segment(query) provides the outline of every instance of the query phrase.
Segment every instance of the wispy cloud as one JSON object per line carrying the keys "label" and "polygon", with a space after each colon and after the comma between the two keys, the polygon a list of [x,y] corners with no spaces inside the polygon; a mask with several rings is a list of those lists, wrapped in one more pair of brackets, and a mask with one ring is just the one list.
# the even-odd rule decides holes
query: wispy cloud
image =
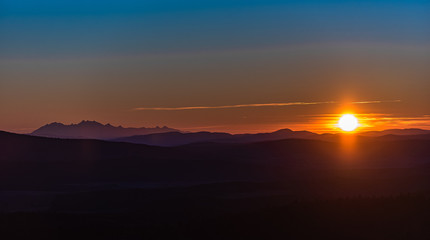
{"label": "wispy cloud", "polygon": [[[140,107],[132,110],[139,111],[169,111],[192,110],[216,109],[246,108],[244,107],[278,107],[289,106],[312,105],[333,104],[340,103],[335,101],[327,101],[323,102],[294,102],[272,103],[268,103],[246,104],[228,105],[216,106],[197,106],[175,107]],[[400,100],[394,100],[386,101],[374,100],[372,101],[365,101],[351,102],[351,104],[374,104],[381,103],[396,102],[400,102]]]}
{"label": "wispy cloud", "polygon": [[390,100],[382,101],[378,100],[375,100],[371,101],[364,101],[352,102],[352,104],[370,104],[385,103],[394,103],[401,102],[401,100]]}

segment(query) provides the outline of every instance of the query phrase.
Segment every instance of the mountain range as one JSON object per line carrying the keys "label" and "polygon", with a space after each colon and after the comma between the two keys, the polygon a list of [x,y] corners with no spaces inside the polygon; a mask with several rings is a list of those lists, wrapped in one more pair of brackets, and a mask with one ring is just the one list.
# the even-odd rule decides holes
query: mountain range
{"label": "mountain range", "polygon": [[[339,138],[340,134],[319,134],[307,131],[294,131],[290,129],[283,129],[276,131],[267,133],[247,134],[233,134],[222,132],[186,132],[167,127],[143,128],[124,128],[120,126],[116,127],[109,124],[104,125],[95,121],[83,121],[78,124],[67,125],[60,123],[54,123],[48,124],[34,131],[29,135],[55,138],[76,139],[95,139],[106,140],[116,142],[122,142],[166,147],[179,146],[188,144],[209,142],[216,143],[250,143],[268,141],[273,141],[287,139],[301,139],[331,141],[335,141]],[[391,129],[380,131],[373,131],[361,132],[356,135],[367,138],[376,138],[380,140],[395,140],[418,139],[430,139],[430,130],[416,129]]]}
{"label": "mountain range", "polygon": [[77,124],[64,125],[66,124],[56,122],[45,125],[34,131],[29,135],[56,138],[84,139],[107,139],[123,137],[135,135],[142,135],[168,132],[179,131],[178,130],[166,127],[160,127],[148,128],[144,127],[138,128],[125,128],[121,126],[116,127],[109,124],[105,125],[95,121],[82,121]]}
{"label": "mountain range", "polygon": [[112,139],[110,141],[124,142],[157,146],[177,146],[194,143],[210,142],[217,143],[247,143],[288,139],[321,139],[322,137],[318,134],[306,131],[295,131],[288,129],[282,129],[277,131],[269,133],[245,134],[233,134],[218,132],[197,132],[193,133],[175,132],[169,132],[157,134],[141,135]]}
{"label": "mountain range", "polygon": [[[123,142],[156,146],[162,146],[166,147],[186,145],[186,144],[210,142],[215,143],[251,143],[269,141],[273,141],[289,139],[304,139],[311,140],[336,141],[342,136],[339,134],[319,134],[307,131],[295,131],[288,129],[282,129],[277,131],[269,133],[245,134],[233,134],[218,132],[197,132],[193,133],[179,132],[170,132],[154,134],[132,136],[113,139],[109,139],[110,141]],[[367,132],[360,133],[356,135],[361,138],[372,138],[380,140],[430,140],[430,130],[414,129],[392,129],[390,130]]]}

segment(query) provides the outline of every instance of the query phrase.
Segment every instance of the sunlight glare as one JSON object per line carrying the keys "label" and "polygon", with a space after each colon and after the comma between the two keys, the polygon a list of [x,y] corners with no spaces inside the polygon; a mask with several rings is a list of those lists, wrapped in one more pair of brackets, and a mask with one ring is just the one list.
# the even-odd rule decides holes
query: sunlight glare
{"label": "sunlight glare", "polygon": [[338,127],[344,131],[349,132],[353,131],[359,126],[358,119],[352,114],[345,114],[339,119],[338,126]]}

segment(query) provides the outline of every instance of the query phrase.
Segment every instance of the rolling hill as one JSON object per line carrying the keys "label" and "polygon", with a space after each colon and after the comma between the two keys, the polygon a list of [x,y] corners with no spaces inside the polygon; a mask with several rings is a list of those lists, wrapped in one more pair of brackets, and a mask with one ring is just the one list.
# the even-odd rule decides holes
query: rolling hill
{"label": "rolling hill", "polygon": [[344,151],[341,139],[333,142],[316,140],[300,139],[289,139],[249,143],[197,143],[176,147],[161,147],[127,143],[80,139],[55,139],[0,132],[0,141],[1,153],[0,158],[0,177],[5,180],[10,178],[12,182],[52,181],[57,182],[126,181],[200,181],[253,180],[267,180],[286,177],[299,171],[308,171],[347,168],[401,168],[428,167],[430,162],[429,140],[411,140],[385,141],[369,138],[357,138],[354,149],[353,157],[347,155]]}
{"label": "rolling hill", "polygon": [[[0,222],[3,226],[2,234],[8,238],[63,239],[75,239],[83,236],[98,239],[127,239],[160,238],[199,239],[209,237],[219,239],[226,235],[238,238],[257,239],[280,236],[317,238],[321,236],[345,238],[359,226],[363,227],[356,239],[374,236],[381,238],[401,239],[405,236],[423,236],[427,231],[430,184],[430,141],[406,139],[388,141],[369,137],[357,137],[352,148],[346,146],[341,138],[333,138],[329,141],[302,139],[288,139],[248,143],[195,143],[174,147],[162,147],[139,144],[82,139],[57,139],[0,132]],[[343,233],[340,228],[349,230]]]}
{"label": "rolling hill", "polygon": [[306,131],[293,131],[289,129],[283,129],[269,133],[245,134],[235,134],[212,132],[198,132],[194,133],[172,132],[157,134],[141,135],[112,139],[110,141],[124,142],[157,146],[177,146],[200,142],[227,143],[247,143],[267,141],[272,141],[286,139],[321,139],[321,135]]}

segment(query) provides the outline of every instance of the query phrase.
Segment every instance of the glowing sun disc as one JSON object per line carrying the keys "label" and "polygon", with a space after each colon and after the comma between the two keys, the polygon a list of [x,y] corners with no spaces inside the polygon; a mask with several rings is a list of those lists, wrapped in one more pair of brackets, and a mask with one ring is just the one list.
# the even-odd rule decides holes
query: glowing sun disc
{"label": "glowing sun disc", "polygon": [[344,131],[348,132],[353,131],[359,126],[358,120],[354,115],[350,114],[345,114],[339,119],[338,126],[338,127]]}

